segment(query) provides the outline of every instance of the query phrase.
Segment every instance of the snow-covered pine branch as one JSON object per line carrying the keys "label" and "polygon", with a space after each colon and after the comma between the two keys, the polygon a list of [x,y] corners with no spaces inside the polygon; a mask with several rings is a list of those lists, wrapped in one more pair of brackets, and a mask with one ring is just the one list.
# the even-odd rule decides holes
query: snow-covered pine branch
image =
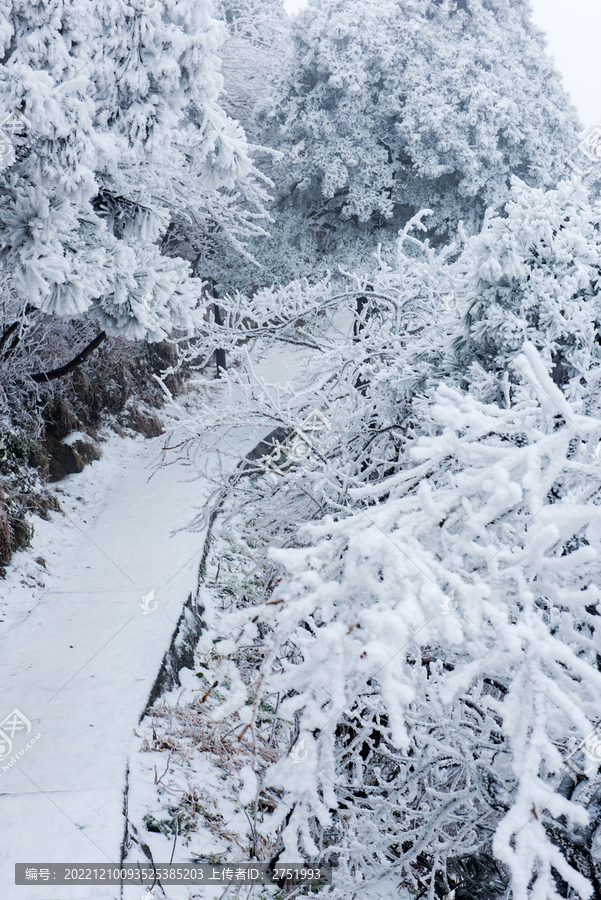
{"label": "snow-covered pine branch", "polygon": [[[218,52],[226,30],[212,17],[210,0],[197,3],[164,0],[154,8],[112,0],[89,5],[70,0],[59,7],[13,2],[2,14],[4,80],[0,102],[2,114],[24,116],[33,139],[29,150],[7,159],[0,186],[0,259],[21,302],[58,317],[93,317],[108,334],[159,342],[175,329],[192,332],[199,320],[200,280],[191,277],[190,261],[197,261],[204,233],[217,229],[222,243],[229,241],[239,250],[250,235],[264,233],[259,221],[264,216],[265,183],[253,165],[242,128],[228,117],[218,101],[223,87]],[[163,254],[160,247],[171,225],[188,217],[192,251],[178,245],[180,259]],[[45,36],[38,45],[30,43],[31,32]],[[163,249],[174,253],[167,240]]]}

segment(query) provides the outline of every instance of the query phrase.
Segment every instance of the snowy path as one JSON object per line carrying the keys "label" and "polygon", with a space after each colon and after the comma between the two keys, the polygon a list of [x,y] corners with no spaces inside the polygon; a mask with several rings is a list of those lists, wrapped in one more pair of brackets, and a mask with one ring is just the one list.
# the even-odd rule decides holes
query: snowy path
{"label": "snowy path", "polygon": [[[29,738],[40,733],[40,739],[4,773],[0,763],[2,804],[0,894],[4,900],[14,897],[74,898],[110,896],[98,889],[15,887],[13,864],[18,861],[119,862],[125,765],[131,734],[143,709],[186,597],[194,585],[204,534],[181,533],[170,539],[171,530],[188,519],[210,490],[203,482],[186,483],[190,470],[179,464],[158,472],[149,483],[147,465],[155,454],[147,442],[110,438],[103,459],[63,486],[86,496],[95,513],[69,509],[68,494],[59,495],[74,525],[35,523],[40,536],[36,549],[46,557],[51,582],[37,606],[0,643],[0,681],[2,689],[2,719],[16,707],[33,723]],[[140,602],[154,588],[157,607],[154,613],[144,614]],[[26,745],[19,732],[14,739],[15,751]]]}
{"label": "snowy path", "polygon": [[[1,722],[16,708],[31,722],[31,732],[15,731],[11,754],[0,762],[0,900],[89,900],[116,900],[120,888],[51,886],[38,883],[25,886],[14,885],[14,863],[118,863],[123,830],[123,794],[125,773],[132,733],[143,710],[188,593],[195,588],[198,565],[205,535],[182,532],[170,538],[171,531],[190,520],[214,488],[204,480],[190,481],[195,472],[182,461],[159,471],[148,481],[161,441],[112,437],[104,445],[104,458],[57,485],[59,499],[68,519],[54,513],[51,523],[37,520],[32,550],[20,555],[5,584],[0,633]],[[285,382],[290,375],[283,353],[274,355],[260,369],[270,380]],[[261,433],[236,435],[241,456],[252,449]],[[140,606],[143,596],[155,589],[156,611],[145,614]],[[47,571],[32,562],[40,554],[46,561]],[[296,354],[294,369],[302,365],[300,354]],[[42,573],[45,589],[35,587]],[[12,736],[8,722],[2,729]],[[7,765],[24,748],[25,753]]]}

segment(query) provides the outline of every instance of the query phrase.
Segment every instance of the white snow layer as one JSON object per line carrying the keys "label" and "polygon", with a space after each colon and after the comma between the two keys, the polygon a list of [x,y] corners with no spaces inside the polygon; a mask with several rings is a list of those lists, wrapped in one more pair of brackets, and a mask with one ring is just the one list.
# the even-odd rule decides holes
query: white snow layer
{"label": "white snow layer", "polygon": [[[0,761],[0,899],[9,900],[118,900],[120,887],[70,887],[39,883],[23,886],[14,885],[14,863],[119,863],[124,827],[123,806],[125,775],[134,730],[146,703],[188,593],[194,592],[205,533],[171,532],[185,525],[201,508],[214,487],[184,460],[153,472],[164,439],[120,438],[111,433],[103,444],[103,458],[57,484],[55,489],[65,515],[53,513],[49,522],[34,518],[35,535],[30,549],[17,554],[5,580],[0,583],[0,722],[17,709],[32,725],[14,732],[12,753]],[[258,368],[266,380],[284,384],[306,363],[307,351],[273,353]],[[238,431],[227,436],[238,441],[243,457],[269,429]],[[125,896],[141,900],[147,891],[137,888]],[[154,591],[146,606],[155,611],[144,613],[143,598]],[[193,390],[186,398],[189,413],[195,399]],[[218,403],[220,389],[216,384],[215,399]],[[34,561],[42,557],[47,568]]]}

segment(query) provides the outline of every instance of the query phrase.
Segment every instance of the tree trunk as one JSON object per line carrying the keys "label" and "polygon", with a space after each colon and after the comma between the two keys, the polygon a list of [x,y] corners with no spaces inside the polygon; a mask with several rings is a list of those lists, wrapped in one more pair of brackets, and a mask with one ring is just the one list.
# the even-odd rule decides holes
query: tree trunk
{"label": "tree trunk", "polygon": [[[226,353],[225,349],[216,349],[215,353],[216,355],[216,367],[217,371],[216,375],[217,379],[221,377],[221,369],[225,372],[227,367],[226,360]],[[221,326],[224,324],[222,313],[220,307],[216,304],[214,304],[215,323]]]}
{"label": "tree trunk", "polygon": [[[367,296],[361,296],[356,299],[356,313],[353,328],[353,340],[356,342],[360,341],[360,336],[361,332],[365,327],[365,322],[363,319],[363,311],[368,302]],[[355,389],[365,396],[369,382],[363,380],[359,377],[355,384]],[[368,291],[374,291],[370,284],[366,289]]]}

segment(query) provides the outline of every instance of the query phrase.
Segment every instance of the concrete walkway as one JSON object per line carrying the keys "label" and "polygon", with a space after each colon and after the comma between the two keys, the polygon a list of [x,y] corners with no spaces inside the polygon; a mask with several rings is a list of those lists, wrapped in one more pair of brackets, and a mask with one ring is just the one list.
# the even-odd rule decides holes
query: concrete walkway
{"label": "concrete walkway", "polygon": [[[149,442],[115,439],[109,440],[102,460],[61,484],[60,500],[70,518],[65,522],[55,513],[52,523],[35,523],[40,536],[34,547],[52,540],[46,591],[31,612],[0,641],[1,721],[17,708],[32,725],[11,719],[0,727],[13,742],[12,753],[0,762],[0,896],[3,900],[117,898],[119,888],[52,887],[39,881],[28,886],[14,886],[14,862],[119,862],[119,847],[123,834],[123,792],[126,763],[132,732],[144,707],[189,590],[193,589],[205,534],[169,533],[190,519],[212,489],[203,481],[189,482],[192,470],[180,463],[159,471],[150,481],[148,465],[155,453]],[[92,499],[93,515],[69,498],[73,491]],[[139,604],[154,589],[154,599],[147,600],[147,614]]]}

